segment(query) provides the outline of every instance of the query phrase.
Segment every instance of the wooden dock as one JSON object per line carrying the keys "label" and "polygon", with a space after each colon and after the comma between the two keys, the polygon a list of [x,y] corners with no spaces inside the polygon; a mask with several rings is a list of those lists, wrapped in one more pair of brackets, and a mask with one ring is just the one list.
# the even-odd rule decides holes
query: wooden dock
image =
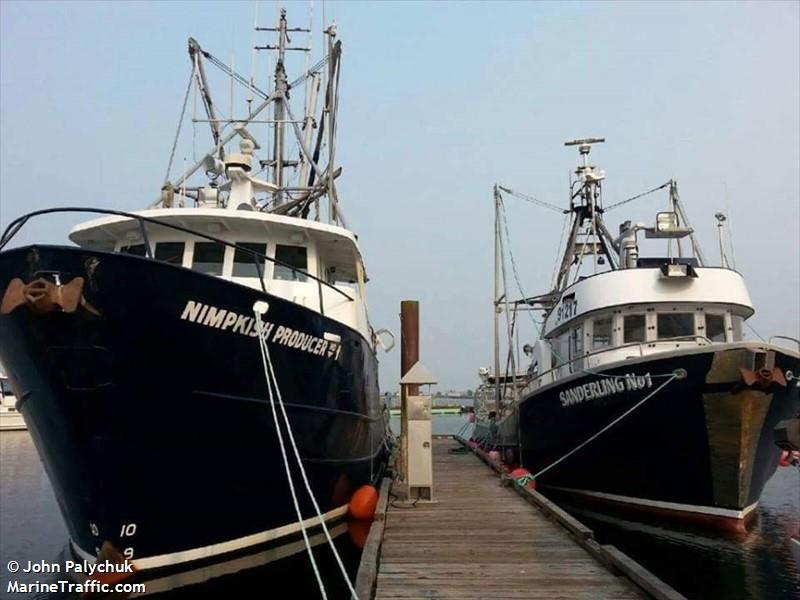
{"label": "wooden dock", "polygon": [[[648,597],[646,585],[656,583],[655,598],[682,598],[668,588],[658,590],[659,581],[623,555],[633,566],[645,572],[645,586],[634,575],[622,576],[616,549],[601,546],[593,540],[591,531],[569,517],[553,505],[554,514],[545,506],[532,506],[524,491],[502,484],[496,473],[454,439],[435,439],[433,443],[434,479],[434,503],[417,503],[416,508],[387,499],[389,480],[385,481],[378,513],[365,547],[357,582],[359,600],[472,599],[602,598],[609,600]],[[534,492],[542,503],[547,500]],[[607,555],[603,548],[609,548],[613,551]]]}

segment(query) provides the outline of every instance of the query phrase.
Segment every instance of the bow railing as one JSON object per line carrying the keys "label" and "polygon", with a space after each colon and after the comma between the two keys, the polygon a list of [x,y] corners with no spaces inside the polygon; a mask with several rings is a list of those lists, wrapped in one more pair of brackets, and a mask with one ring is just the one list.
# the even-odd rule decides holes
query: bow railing
{"label": "bow railing", "polygon": [[0,238],[0,252],[12,240],[24,225],[33,218],[44,215],[59,213],[87,213],[118,216],[137,221],[139,226],[145,251],[145,259],[156,260],[151,249],[147,232],[147,225],[156,225],[215,242],[248,254],[254,260],[262,292],[268,294],[261,260],[270,262],[288,269],[304,278],[313,279],[317,284],[320,310],[321,314],[325,315],[324,306],[323,286],[332,290],[351,302],[355,299],[334,285],[304,270],[241,245],[201,232],[154,218],[118,210],[80,207],[65,207],[39,210],[24,215],[12,221],[6,228]]}

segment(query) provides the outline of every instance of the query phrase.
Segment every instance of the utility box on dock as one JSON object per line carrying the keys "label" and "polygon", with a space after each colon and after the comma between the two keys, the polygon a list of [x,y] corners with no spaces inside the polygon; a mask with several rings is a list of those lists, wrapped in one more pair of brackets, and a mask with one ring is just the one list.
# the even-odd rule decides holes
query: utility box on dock
{"label": "utility box on dock", "polygon": [[[432,500],[433,475],[432,460],[432,431],[431,426],[432,400],[430,396],[415,395],[408,396],[401,412],[402,434],[405,438],[403,463],[405,467],[404,477],[408,492],[407,499],[412,500]],[[430,385],[436,382],[424,366],[417,362],[400,381],[401,386],[413,386]]]}

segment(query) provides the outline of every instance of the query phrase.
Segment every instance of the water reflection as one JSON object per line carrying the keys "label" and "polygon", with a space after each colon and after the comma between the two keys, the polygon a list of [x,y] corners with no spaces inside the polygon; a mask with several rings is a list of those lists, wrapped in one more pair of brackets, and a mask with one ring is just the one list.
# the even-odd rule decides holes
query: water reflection
{"label": "water reflection", "polygon": [[[31,439],[28,431],[2,431],[0,435],[0,577],[0,582],[7,582],[5,567],[10,559],[24,564],[29,560],[35,561],[57,557],[67,538],[67,532],[48,480]],[[34,574],[17,573],[17,580],[21,583],[33,580]],[[8,595],[4,584],[0,590],[0,598],[11,598],[19,595]]]}
{"label": "water reflection", "polygon": [[693,528],[666,527],[655,521],[641,520],[601,511],[557,497],[559,504],[594,530],[598,540],[618,547],[690,599],[721,598],[728,600],[785,600],[800,597],[800,566],[792,550],[791,536],[797,536],[800,525],[800,477],[796,469],[784,468],[776,473],[765,488],[755,522],[746,534],[722,536],[717,532]]}

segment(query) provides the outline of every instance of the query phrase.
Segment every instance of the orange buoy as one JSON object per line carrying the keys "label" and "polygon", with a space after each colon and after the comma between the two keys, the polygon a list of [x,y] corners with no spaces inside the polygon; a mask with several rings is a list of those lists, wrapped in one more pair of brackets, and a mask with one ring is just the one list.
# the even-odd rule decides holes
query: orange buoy
{"label": "orange buoy", "polygon": [[342,473],[337,480],[334,485],[331,497],[332,506],[341,506],[348,503],[352,493],[352,486],[346,474]]}
{"label": "orange buoy", "polygon": [[363,520],[354,520],[352,521],[348,521],[347,526],[349,535],[352,542],[359,548],[363,548],[365,544],[371,527],[371,523]]}
{"label": "orange buoy", "polygon": [[362,485],[352,496],[349,503],[349,513],[353,518],[361,520],[372,520],[374,516],[378,500],[378,493],[375,487],[371,485]]}

